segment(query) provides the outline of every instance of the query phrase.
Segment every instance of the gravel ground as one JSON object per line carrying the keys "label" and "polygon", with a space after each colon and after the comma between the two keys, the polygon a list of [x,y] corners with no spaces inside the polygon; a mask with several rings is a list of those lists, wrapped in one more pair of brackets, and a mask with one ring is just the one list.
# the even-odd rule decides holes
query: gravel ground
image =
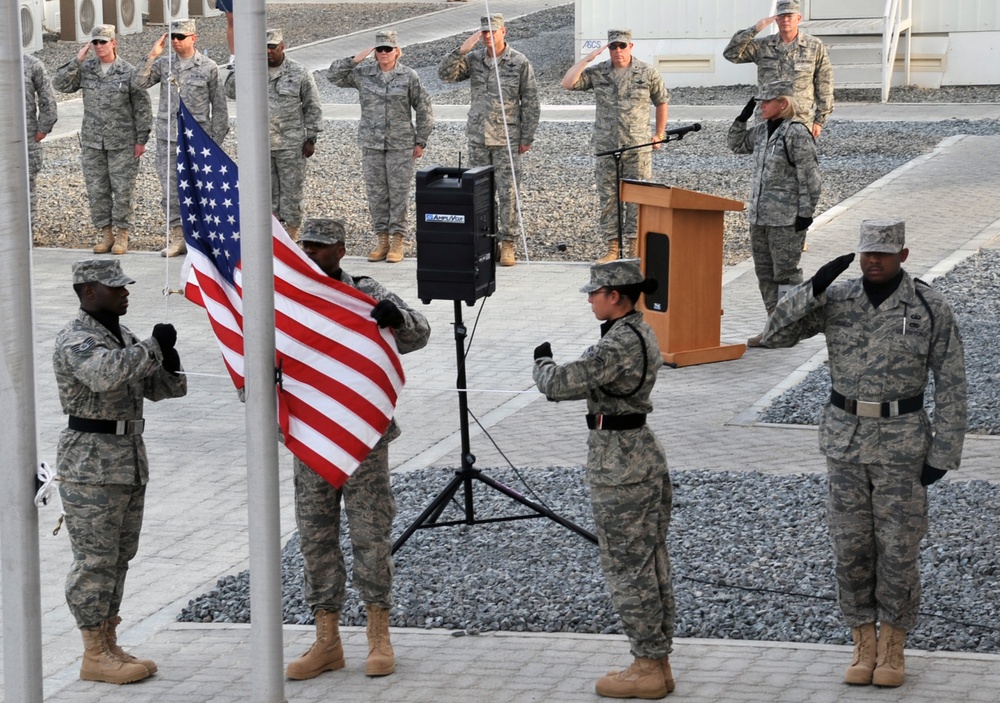
{"label": "gravel ground", "polygon": [[[933,281],[933,286],[947,298],[953,309],[963,338],[968,381],[969,431],[975,434],[1000,435],[1000,349],[995,342],[1000,336],[1000,250],[981,250],[946,275]],[[759,418],[761,422],[818,425],[820,413],[829,398],[831,383],[828,367],[824,365],[810,373],[804,381],[779,396]],[[925,393],[929,409],[933,406],[933,386]]]}
{"label": "gravel ground", "polygon": [[[676,637],[687,637],[848,644],[849,634],[835,602],[833,563],[825,523],[826,476],[820,474],[777,477],[758,473],[674,471],[674,507],[669,541],[677,606]],[[611,606],[599,565],[596,547],[565,528],[545,519],[419,530],[396,554],[392,626],[452,629],[470,634],[493,630],[547,632],[620,633],[620,623]],[[943,482],[930,488],[930,530],[922,549],[923,613],[920,624],[908,637],[907,646],[927,650],[1000,652],[1000,572],[995,547],[1000,531],[995,516],[1000,508],[1000,486],[984,482]],[[589,499],[581,468],[554,468],[530,472],[531,487],[555,512],[592,530]],[[190,602],[177,620],[199,622],[248,622],[248,571],[220,579],[216,589]],[[398,504],[396,536],[417,516],[452,474],[432,469],[392,477]],[[283,556],[285,623],[311,623],[313,618],[303,600],[301,559],[296,535],[286,544]],[[481,493],[478,485],[475,506],[479,518],[510,514],[516,507],[498,493]],[[364,607],[352,585],[340,621],[346,625],[364,625]],[[520,481],[508,469],[483,469],[487,474],[520,490]],[[462,518],[462,506],[452,503],[441,520]],[[350,566],[350,547],[345,535],[344,544]]]}

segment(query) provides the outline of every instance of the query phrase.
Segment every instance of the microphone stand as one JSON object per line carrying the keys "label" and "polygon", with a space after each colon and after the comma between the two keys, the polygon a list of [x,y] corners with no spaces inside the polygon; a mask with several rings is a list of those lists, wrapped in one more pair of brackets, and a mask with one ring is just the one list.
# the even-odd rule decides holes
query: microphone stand
{"label": "microphone stand", "polygon": [[617,236],[619,259],[623,258],[623,205],[621,201],[620,186],[622,179],[622,154],[626,152],[668,142],[681,140],[687,132],[667,133],[663,139],[637,145],[632,145],[598,153],[594,155],[599,158],[608,156],[612,156],[615,160],[616,172],[616,195],[617,217]]}

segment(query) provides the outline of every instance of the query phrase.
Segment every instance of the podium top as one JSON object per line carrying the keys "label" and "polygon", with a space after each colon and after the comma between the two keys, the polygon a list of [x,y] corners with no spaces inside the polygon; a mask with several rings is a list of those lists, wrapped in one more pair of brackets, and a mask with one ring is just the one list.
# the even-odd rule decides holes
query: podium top
{"label": "podium top", "polygon": [[744,202],[662,184],[630,179],[621,179],[621,201],[677,209],[725,211],[744,211]]}

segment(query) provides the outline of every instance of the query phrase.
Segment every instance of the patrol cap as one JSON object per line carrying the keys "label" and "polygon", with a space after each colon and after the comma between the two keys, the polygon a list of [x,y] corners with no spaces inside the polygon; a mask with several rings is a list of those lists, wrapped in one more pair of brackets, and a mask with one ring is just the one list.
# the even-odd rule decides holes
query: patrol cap
{"label": "patrol cap", "polygon": [[135,281],[124,274],[119,259],[88,259],[74,262],[72,266],[73,283],[77,284],[97,282],[112,287],[118,287],[136,283]]}
{"label": "patrol cap", "polygon": [[196,35],[196,24],[194,19],[178,19],[172,21],[170,27],[170,34],[183,34],[187,36]]}
{"label": "patrol cap", "polygon": [[278,28],[266,29],[266,44],[270,47],[275,47],[278,45],[283,43],[283,36],[282,29]]}
{"label": "patrol cap", "polygon": [[389,46],[395,48],[399,47],[398,43],[397,32],[392,30],[384,30],[376,33],[374,46],[379,47]]}
{"label": "patrol cap", "polygon": [[481,31],[496,31],[502,29],[504,26],[504,19],[502,14],[498,13],[495,13],[490,15],[481,17]]}
{"label": "patrol cap", "polygon": [[311,242],[330,245],[345,242],[346,236],[346,230],[342,221],[329,218],[309,218],[303,224],[299,233],[299,240],[303,242]]}
{"label": "patrol cap", "polygon": [[608,31],[608,43],[622,42],[623,43],[628,44],[632,43],[632,30],[628,29],[612,29]]}
{"label": "patrol cap", "polygon": [[581,288],[580,292],[589,294],[601,288],[640,284],[645,281],[639,267],[639,259],[621,259],[601,264],[593,264],[590,268],[590,282]]}
{"label": "patrol cap", "polygon": [[91,39],[101,39],[109,41],[115,40],[115,25],[107,24],[100,24],[92,27],[91,34]]}
{"label": "patrol cap", "polygon": [[776,15],[791,14],[801,14],[801,8],[799,0],[778,0],[776,8]]}
{"label": "patrol cap", "polygon": [[765,83],[766,84],[762,85],[757,96],[757,100],[772,100],[781,97],[790,96],[794,96],[795,91],[793,82],[782,80]]}
{"label": "patrol cap", "polygon": [[866,220],[861,223],[860,230],[860,238],[858,249],[859,253],[873,252],[884,253],[898,253],[904,248],[905,240],[905,222],[901,220]]}

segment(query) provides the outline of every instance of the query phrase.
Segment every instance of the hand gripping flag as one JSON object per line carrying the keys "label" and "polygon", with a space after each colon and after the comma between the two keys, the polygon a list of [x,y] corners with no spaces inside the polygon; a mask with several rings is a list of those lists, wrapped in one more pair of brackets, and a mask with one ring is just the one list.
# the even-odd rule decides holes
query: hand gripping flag
{"label": "hand gripping flag", "polygon": [[[276,341],[276,364],[282,374],[277,390],[279,424],[290,452],[339,489],[387,429],[405,376],[391,331],[379,328],[370,316],[374,301],[365,294],[326,275],[299,249],[272,215]],[[205,308],[233,382],[238,389],[244,388],[244,353],[238,169],[235,163],[204,131],[181,102],[178,119],[177,166],[179,199],[190,270],[185,289],[186,298]]]}

